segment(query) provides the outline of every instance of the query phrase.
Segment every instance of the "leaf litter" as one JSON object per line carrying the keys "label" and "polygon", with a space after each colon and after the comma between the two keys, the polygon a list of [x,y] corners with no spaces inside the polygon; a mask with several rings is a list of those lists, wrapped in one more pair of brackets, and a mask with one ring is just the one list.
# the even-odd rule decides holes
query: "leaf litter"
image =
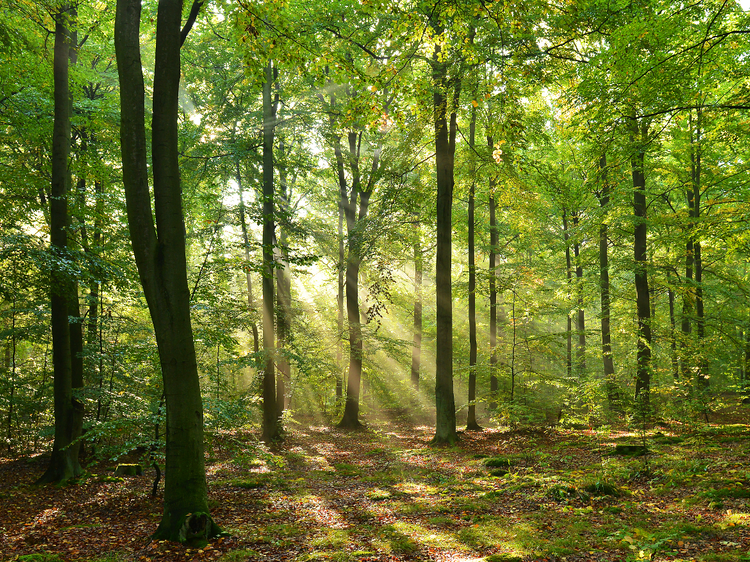
{"label": "leaf litter", "polygon": [[[0,458],[0,560],[47,554],[46,560],[119,562],[196,560],[313,562],[317,560],[391,562],[572,562],[689,561],[738,562],[750,559],[750,469],[746,464],[750,443],[747,426],[718,426],[702,430],[676,429],[669,434],[654,432],[648,436],[650,453],[641,458],[614,455],[616,444],[638,441],[632,434],[543,428],[497,429],[463,433],[456,448],[430,448],[432,428],[391,422],[353,432],[313,426],[291,430],[279,447],[266,448],[253,433],[229,432],[212,436],[207,456],[210,508],[215,519],[230,535],[200,549],[149,539],[161,516],[161,497],[151,498],[151,475],[120,479],[107,478],[114,466],[93,465],[79,482],[62,487],[32,485],[45,466],[45,457]],[[494,476],[490,460],[508,467]]]}

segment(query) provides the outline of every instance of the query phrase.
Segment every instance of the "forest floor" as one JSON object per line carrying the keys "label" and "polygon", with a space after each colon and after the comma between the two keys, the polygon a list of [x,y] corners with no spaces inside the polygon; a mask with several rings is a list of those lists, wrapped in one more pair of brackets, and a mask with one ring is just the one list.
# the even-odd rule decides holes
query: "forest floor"
{"label": "forest floor", "polygon": [[[587,561],[750,561],[750,433],[748,425],[663,426],[643,435],[621,431],[568,430],[542,427],[464,432],[457,447],[437,448],[429,446],[434,428],[395,422],[371,423],[361,431],[343,431],[327,427],[295,426],[279,448],[268,450],[250,433],[225,433],[212,437],[206,455],[212,516],[230,534],[201,549],[150,540],[161,516],[161,497],[151,497],[153,470],[134,478],[114,478],[112,463],[91,466],[79,483],[60,487],[34,487],[33,482],[45,469],[44,457],[0,458],[0,559],[35,561],[83,560],[100,562],[202,560],[237,562],[250,560],[295,562],[332,561],[572,562]],[[645,441],[649,453],[633,455]]]}

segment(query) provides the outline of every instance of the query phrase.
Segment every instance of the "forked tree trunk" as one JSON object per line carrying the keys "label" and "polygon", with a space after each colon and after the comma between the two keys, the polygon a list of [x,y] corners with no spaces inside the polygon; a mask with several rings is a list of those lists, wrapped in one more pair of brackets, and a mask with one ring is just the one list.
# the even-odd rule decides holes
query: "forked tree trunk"
{"label": "forked tree trunk", "polygon": [[115,27],[115,45],[120,85],[122,167],[131,240],[141,282],[154,326],[163,379],[166,408],[166,461],[164,497],[164,512],[154,538],[193,543],[204,542],[220,532],[208,513],[203,434],[203,410],[191,324],[179,166],[177,125],[180,61],[182,1],[178,0],[161,0],[158,7],[153,92],[152,153],[154,214],[152,214],[147,165],[148,160],[145,127],[145,95],[140,48],[141,0],[118,0]]}
{"label": "forked tree trunk", "polygon": [[347,319],[349,328],[349,364],[347,380],[345,409],[341,420],[338,425],[343,428],[355,428],[360,426],[359,415],[363,354],[362,329],[359,304],[359,273],[364,240],[363,224],[367,216],[374,179],[379,165],[380,149],[376,150],[373,158],[368,187],[363,189],[361,178],[360,167],[362,132],[351,131],[348,135],[348,159],[351,172],[351,186],[348,192],[346,181],[343,174],[343,156],[339,142],[335,147],[339,172],[340,203],[343,208],[347,229],[347,254],[345,278]]}

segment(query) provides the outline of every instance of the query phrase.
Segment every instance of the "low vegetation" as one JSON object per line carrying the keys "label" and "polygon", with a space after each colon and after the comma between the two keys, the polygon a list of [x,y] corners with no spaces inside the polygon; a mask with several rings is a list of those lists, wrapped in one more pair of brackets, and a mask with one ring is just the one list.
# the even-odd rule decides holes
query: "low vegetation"
{"label": "low vegetation", "polygon": [[[116,466],[95,465],[76,483],[63,487],[33,487],[33,478],[45,461],[42,457],[4,459],[0,464],[1,558],[30,561],[84,560],[100,562],[202,560],[233,562],[259,560],[299,562],[324,561],[482,561],[487,562],[634,561],[750,562],[750,471],[747,465],[750,443],[747,425],[672,426],[644,432],[528,427],[489,429],[464,434],[454,448],[430,448],[433,427],[371,422],[364,430],[347,432],[326,427],[300,427],[288,433],[282,449],[265,449],[254,433],[224,432],[213,435],[208,466],[211,513],[230,535],[200,549],[147,539],[161,515],[161,497],[151,497],[152,471],[136,477],[108,478]],[[616,455],[618,445],[646,443],[647,455]]]}

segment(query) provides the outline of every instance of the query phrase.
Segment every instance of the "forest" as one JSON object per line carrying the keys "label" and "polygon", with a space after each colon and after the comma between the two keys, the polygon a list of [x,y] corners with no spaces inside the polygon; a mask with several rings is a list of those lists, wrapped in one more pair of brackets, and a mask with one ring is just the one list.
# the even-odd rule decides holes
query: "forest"
{"label": "forest", "polygon": [[665,560],[750,561],[750,431],[750,228],[750,6],[746,0],[327,0],[95,0],[8,0],[0,5],[0,286],[0,559],[54,562],[60,560],[274,560],[527,562]]}

